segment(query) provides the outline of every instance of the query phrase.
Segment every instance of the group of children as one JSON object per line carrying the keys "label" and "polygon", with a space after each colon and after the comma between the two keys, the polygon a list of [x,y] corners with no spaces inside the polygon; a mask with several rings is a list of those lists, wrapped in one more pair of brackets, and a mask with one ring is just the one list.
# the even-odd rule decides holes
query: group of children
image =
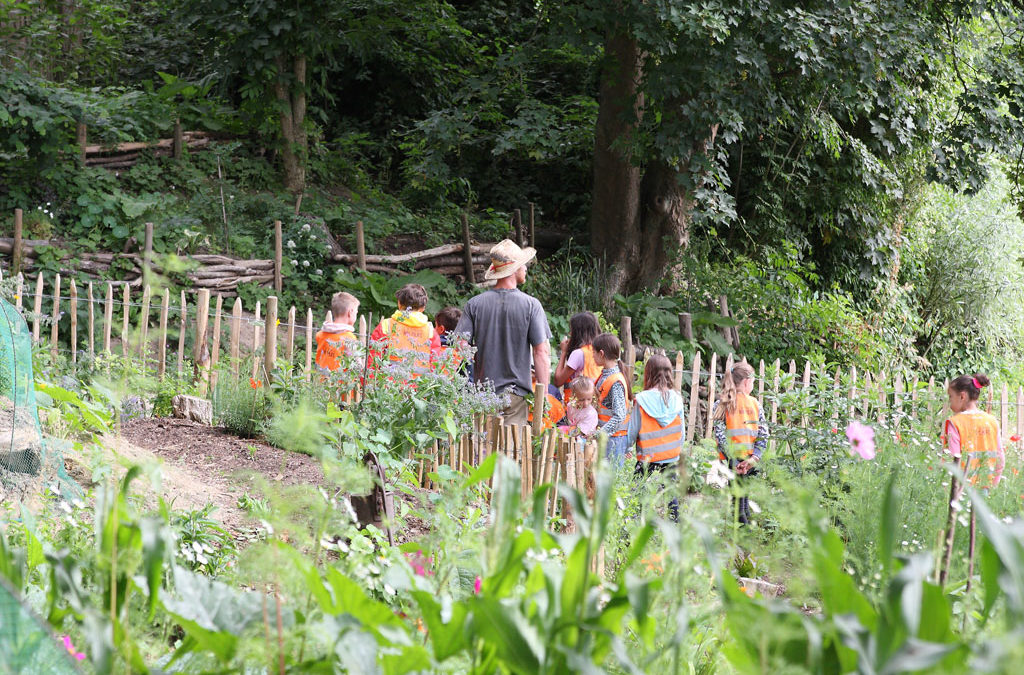
{"label": "group of children", "polygon": [[[583,311],[571,317],[569,335],[561,342],[559,358],[547,398],[545,423],[574,438],[607,437],[606,457],[619,467],[634,446],[637,477],[673,469],[683,452],[686,437],[684,403],[674,384],[673,363],[663,355],[650,356],[644,367],[643,390],[634,396],[621,357],[621,343],[615,335],[601,331],[595,314]],[[323,374],[339,371],[346,362],[364,364],[368,372],[382,363],[404,361],[411,370],[410,378],[448,367],[455,361],[453,337],[462,312],[456,307],[445,307],[432,321],[424,314],[428,299],[424,287],[409,283],[396,293],[398,311],[378,324],[371,335],[371,348],[365,358],[354,329],[360,301],[345,291],[332,296],[332,316],[317,334],[316,366]],[[985,492],[999,483],[1005,460],[997,420],[977,407],[982,389],[990,384],[985,374],[963,375],[950,382],[948,393],[952,416],[944,423],[943,440],[970,485]],[[723,375],[721,395],[711,412],[719,458],[741,482],[756,474],[767,443],[768,429],[758,401],[752,394],[755,370],[744,360]],[[744,524],[752,518],[748,499],[740,496],[735,503],[737,520]],[[462,374],[471,376],[471,364],[461,364]],[[676,499],[669,504],[673,519],[677,514]]]}

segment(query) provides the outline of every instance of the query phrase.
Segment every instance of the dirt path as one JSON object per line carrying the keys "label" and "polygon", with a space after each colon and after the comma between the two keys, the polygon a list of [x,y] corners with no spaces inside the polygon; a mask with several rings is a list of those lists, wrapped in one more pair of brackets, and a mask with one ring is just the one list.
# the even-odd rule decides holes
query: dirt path
{"label": "dirt path", "polygon": [[265,480],[286,485],[319,485],[324,481],[320,462],[312,457],[278,449],[258,440],[238,438],[221,429],[173,418],[141,418],[125,423],[120,436],[104,438],[104,446],[123,463],[144,463],[159,460],[163,461],[162,482],[157,491],[177,510],[188,510],[200,508],[211,502],[217,508],[212,515],[236,535],[250,532],[255,524],[250,516],[237,505],[238,499],[245,494],[255,497],[261,496],[253,478],[259,473]]}

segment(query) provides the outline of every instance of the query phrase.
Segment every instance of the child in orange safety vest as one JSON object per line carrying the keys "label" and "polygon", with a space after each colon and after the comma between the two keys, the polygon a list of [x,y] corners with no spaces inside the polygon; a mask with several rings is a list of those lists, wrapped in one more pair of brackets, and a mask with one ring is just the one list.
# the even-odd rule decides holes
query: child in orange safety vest
{"label": "child in orange safety vest", "polygon": [[608,333],[603,333],[594,338],[592,345],[594,362],[603,369],[595,384],[597,392],[598,431],[608,435],[605,457],[617,467],[624,463],[627,447],[627,428],[632,397],[632,391],[624,375],[625,367],[620,359],[621,343],[615,335]]}
{"label": "child in orange safety vest", "polygon": [[[360,301],[348,292],[337,292],[331,299],[331,320],[325,322],[315,336],[316,348],[315,364],[318,371],[324,379],[333,378],[342,379],[349,366],[354,363],[362,364],[362,350],[357,337],[354,332],[354,324],[357,318]],[[351,392],[346,392],[342,398],[346,400],[351,397]]]}
{"label": "child in orange safety vest", "polygon": [[[728,463],[730,469],[742,480],[757,474],[756,464],[760,461],[767,442],[768,431],[763,414],[757,401],[751,394],[754,383],[754,370],[745,360],[734,365],[731,370],[723,375],[721,395],[712,412],[714,432],[719,452],[719,459]],[[734,501],[735,516],[742,525],[750,522],[752,518],[748,497],[743,496]]]}
{"label": "child in orange safety vest", "polygon": [[435,315],[434,326],[442,348],[441,356],[435,359],[435,364],[439,366],[438,370],[444,374],[457,373],[472,381],[472,361],[465,358],[456,337],[455,330],[462,315],[462,311],[456,307],[449,306],[443,309]]}
{"label": "child in orange safety vest", "polygon": [[387,361],[396,365],[402,363],[408,366],[411,378],[419,377],[431,371],[433,362],[442,352],[440,339],[424,312],[428,299],[426,291],[421,284],[407,284],[398,290],[395,296],[399,308],[391,317],[383,319],[372,333],[368,369],[373,370]]}
{"label": "child in orange safety vest", "polygon": [[569,336],[560,343],[560,358],[552,376],[553,384],[557,387],[564,387],[563,401],[567,402],[571,394],[570,385],[580,375],[595,381],[601,376],[602,368],[594,362],[592,341],[600,332],[599,322],[592,312],[579,312],[571,317],[569,323]]}
{"label": "child in orange safety vest", "polygon": [[991,383],[986,375],[978,373],[973,375],[963,375],[954,379],[948,387],[949,407],[954,414],[945,422],[943,435],[946,447],[957,461],[967,483],[986,494],[1000,482],[1005,462],[1005,458],[1001,440],[999,424],[993,416],[979,409],[977,403],[982,389]]}
{"label": "child in orange safety vest", "polygon": [[[672,363],[665,355],[654,355],[649,358],[644,368],[644,390],[636,396],[627,431],[627,445],[636,445],[636,458],[635,477],[644,479],[654,471],[673,471],[677,465],[685,442],[685,418],[683,400],[674,387],[674,372]],[[669,503],[669,515],[674,522],[678,519],[678,500],[674,496]]]}

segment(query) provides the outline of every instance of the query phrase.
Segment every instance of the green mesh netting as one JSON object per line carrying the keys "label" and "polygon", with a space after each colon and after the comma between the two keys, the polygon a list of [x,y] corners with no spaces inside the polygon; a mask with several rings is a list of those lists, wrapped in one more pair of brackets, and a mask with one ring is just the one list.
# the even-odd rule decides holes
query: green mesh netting
{"label": "green mesh netting", "polygon": [[22,314],[12,305],[0,297],[0,500],[22,500],[41,494],[45,486],[54,487],[58,493],[68,497],[77,495],[81,492],[64,470],[62,455],[56,447],[45,444],[38,415],[33,374],[31,334]]}
{"label": "green mesh netting", "polygon": [[65,645],[53,635],[47,629],[18,599],[15,591],[0,577],[0,675],[19,673],[70,675],[78,672]]}

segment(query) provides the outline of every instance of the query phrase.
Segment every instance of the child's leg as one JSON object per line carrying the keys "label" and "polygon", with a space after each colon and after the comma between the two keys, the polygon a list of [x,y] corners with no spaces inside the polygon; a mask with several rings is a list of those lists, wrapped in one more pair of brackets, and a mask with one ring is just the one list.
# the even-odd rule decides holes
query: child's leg
{"label": "child's leg", "polygon": [[609,437],[606,447],[606,459],[613,464],[616,469],[620,468],[624,463],[627,446],[628,437],[624,435],[616,437]]}

